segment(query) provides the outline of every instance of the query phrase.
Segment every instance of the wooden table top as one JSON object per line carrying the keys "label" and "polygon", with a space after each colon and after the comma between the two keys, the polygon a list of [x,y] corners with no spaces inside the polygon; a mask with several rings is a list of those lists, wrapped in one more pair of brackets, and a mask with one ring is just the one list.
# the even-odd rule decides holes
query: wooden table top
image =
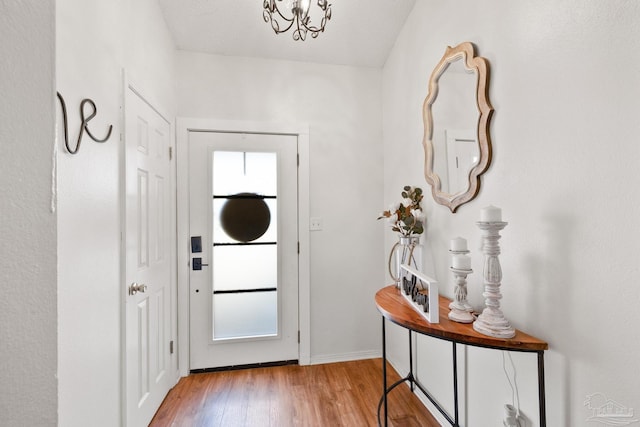
{"label": "wooden table top", "polygon": [[484,335],[474,330],[472,324],[465,324],[452,321],[448,318],[450,299],[440,296],[439,303],[440,323],[430,323],[402,296],[399,289],[392,285],[381,289],[376,293],[375,300],[378,309],[385,318],[401,326],[422,334],[468,345],[517,351],[536,352],[547,350],[549,346],[546,342],[518,330],[513,338],[507,339],[496,338]]}

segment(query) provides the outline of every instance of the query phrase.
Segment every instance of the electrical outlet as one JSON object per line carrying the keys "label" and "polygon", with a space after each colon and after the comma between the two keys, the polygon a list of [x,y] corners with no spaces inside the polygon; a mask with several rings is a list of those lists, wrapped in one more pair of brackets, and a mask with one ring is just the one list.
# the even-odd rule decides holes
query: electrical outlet
{"label": "electrical outlet", "polygon": [[310,231],[319,231],[323,229],[322,221],[322,217],[310,217],[310,225],[309,227]]}

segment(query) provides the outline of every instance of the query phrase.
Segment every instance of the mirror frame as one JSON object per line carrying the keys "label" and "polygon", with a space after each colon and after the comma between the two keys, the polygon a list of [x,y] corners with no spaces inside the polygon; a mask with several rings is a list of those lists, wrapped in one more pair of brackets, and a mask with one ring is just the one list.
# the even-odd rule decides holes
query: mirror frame
{"label": "mirror frame", "polygon": [[[431,74],[428,86],[429,90],[423,105],[423,112],[424,130],[423,145],[425,152],[425,178],[432,188],[432,196],[437,203],[448,207],[453,214],[462,205],[474,199],[480,190],[480,177],[489,167],[492,157],[492,149],[489,128],[492,115],[494,110],[488,97],[490,73],[488,61],[484,57],[476,56],[473,44],[469,42],[464,42],[454,47],[447,46],[444,55]],[[479,147],[479,159],[477,164],[471,168],[468,175],[469,185],[465,192],[453,194],[441,192],[441,180],[433,168],[434,156],[432,107],[437,98],[439,88],[438,83],[440,77],[447,69],[451,63],[461,59],[466,70],[474,71],[476,76],[476,104],[479,114],[477,126],[477,140]]]}

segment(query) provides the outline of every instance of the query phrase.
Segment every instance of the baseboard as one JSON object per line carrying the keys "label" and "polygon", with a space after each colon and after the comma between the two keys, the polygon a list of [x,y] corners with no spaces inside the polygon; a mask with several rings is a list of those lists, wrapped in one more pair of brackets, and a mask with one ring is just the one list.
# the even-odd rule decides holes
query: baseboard
{"label": "baseboard", "polygon": [[377,358],[381,358],[381,352],[378,350],[373,350],[371,351],[356,352],[350,353],[336,354],[326,355],[312,356],[310,360],[311,365],[331,363],[344,362],[358,360]]}

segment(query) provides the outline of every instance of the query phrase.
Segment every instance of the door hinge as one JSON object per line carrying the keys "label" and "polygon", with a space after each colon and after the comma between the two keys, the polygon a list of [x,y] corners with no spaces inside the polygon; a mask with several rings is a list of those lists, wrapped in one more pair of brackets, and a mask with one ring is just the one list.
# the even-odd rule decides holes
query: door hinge
{"label": "door hinge", "polygon": [[170,342],[170,354],[173,354],[174,352],[174,342],[172,339]]}
{"label": "door hinge", "polygon": [[169,147],[169,160],[172,160],[173,154],[173,147]]}
{"label": "door hinge", "polygon": [[297,166],[301,165],[300,164],[300,156],[301,155],[297,154]]}
{"label": "door hinge", "polygon": [[300,242],[297,242],[297,253],[300,254]]}
{"label": "door hinge", "polygon": [[300,342],[300,331],[298,331],[298,345]]}

